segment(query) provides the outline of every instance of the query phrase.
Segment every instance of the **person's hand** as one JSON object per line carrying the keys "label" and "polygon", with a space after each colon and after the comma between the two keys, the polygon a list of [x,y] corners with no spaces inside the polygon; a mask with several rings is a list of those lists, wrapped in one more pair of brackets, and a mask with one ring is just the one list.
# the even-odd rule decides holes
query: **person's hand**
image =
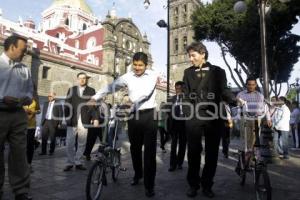
{"label": "person's hand", "polygon": [[87,103],[88,106],[96,106],[97,101],[96,100],[91,98]]}
{"label": "person's hand", "polygon": [[241,107],[242,106],[247,102],[243,100],[244,99],[238,98],[237,99],[238,103]]}
{"label": "person's hand", "polygon": [[94,127],[98,127],[100,123],[99,124],[99,120],[94,120],[93,123]]}
{"label": "person's hand", "polygon": [[272,123],[271,120],[267,120],[267,124],[270,129],[272,127]]}
{"label": "person's hand", "polygon": [[229,128],[233,128],[233,122],[230,118],[228,121],[228,126]]}

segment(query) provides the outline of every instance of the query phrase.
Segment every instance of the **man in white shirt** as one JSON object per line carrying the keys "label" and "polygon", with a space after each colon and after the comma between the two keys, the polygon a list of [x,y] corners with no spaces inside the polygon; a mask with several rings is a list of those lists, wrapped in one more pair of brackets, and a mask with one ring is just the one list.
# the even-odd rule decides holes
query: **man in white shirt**
{"label": "man in white shirt", "polygon": [[288,107],[287,107],[285,103],[286,101],[285,97],[279,97],[279,100],[277,104],[279,108],[277,108],[272,116],[272,121],[274,129],[275,129],[273,137],[274,149],[279,152],[278,153],[283,155],[282,159],[289,159],[288,152],[289,128],[290,129],[289,123],[290,119],[290,111]]}
{"label": "man in white shirt", "polygon": [[[156,154],[157,124],[154,120],[156,103],[155,100],[155,91],[158,74],[147,68],[148,58],[146,54],[142,52],[139,52],[133,55],[133,70],[123,75],[117,79],[111,84],[105,87],[99,91],[92,97],[91,104],[107,95],[127,86],[129,98],[133,105],[134,110],[133,114],[128,121],[128,130],[130,145],[131,143],[130,150],[135,174],[131,185],[137,185],[144,174],[144,184],[146,191],[145,193],[148,198],[154,196],[154,186],[156,170]],[[143,171],[142,156],[142,147],[144,144],[144,169]]]}
{"label": "man in white shirt", "polygon": [[28,195],[29,190],[30,178],[29,165],[28,167],[26,152],[26,147],[27,115],[22,106],[31,104],[33,93],[33,85],[30,71],[24,64],[20,63],[25,55],[27,48],[27,39],[14,35],[7,38],[4,42],[4,52],[0,58],[0,78],[1,82],[0,87],[0,161],[0,199],[2,199],[2,189],[4,182],[5,173],[4,158],[4,144],[6,140],[9,144],[10,148],[9,150],[8,161],[9,170],[8,171],[9,181],[15,195],[15,200],[22,200],[31,199]]}

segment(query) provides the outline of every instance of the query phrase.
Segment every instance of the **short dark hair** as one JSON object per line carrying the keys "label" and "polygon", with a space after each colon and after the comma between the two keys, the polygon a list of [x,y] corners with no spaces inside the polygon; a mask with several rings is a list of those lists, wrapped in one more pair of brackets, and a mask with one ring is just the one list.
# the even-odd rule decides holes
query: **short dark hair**
{"label": "short dark hair", "polygon": [[87,79],[88,78],[90,77],[84,72],[80,72],[77,74],[77,78],[81,75],[85,75]]}
{"label": "short dark hair", "polygon": [[148,63],[148,58],[147,54],[146,54],[142,52],[138,52],[134,54],[133,57],[133,61],[142,61],[146,66]]}
{"label": "short dark hair", "polygon": [[178,86],[182,86],[182,87],[186,84],[182,81],[178,81],[175,83],[175,87]]}
{"label": "short dark hair", "polygon": [[194,42],[187,46],[186,50],[188,54],[191,50],[192,50],[197,52],[201,54],[205,53],[205,60],[209,59],[208,58],[208,52],[206,47],[203,43],[198,41],[199,42]]}
{"label": "short dark hair", "polygon": [[286,105],[288,102],[288,101],[284,96],[280,96],[279,99],[280,100],[284,102]]}
{"label": "short dark hair", "polygon": [[5,39],[4,44],[4,50],[7,51],[8,51],[10,46],[13,45],[16,47],[17,47],[18,43],[19,40],[23,40],[26,44],[27,43],[27,39],[26,38],[19,35],[14,34]]}
{"label": "short dark hair", "polygon": [[257,84],[256,78],[252,76],[250,76],[246,79],[246,83],[247,85],[249,81],[255,81]]}

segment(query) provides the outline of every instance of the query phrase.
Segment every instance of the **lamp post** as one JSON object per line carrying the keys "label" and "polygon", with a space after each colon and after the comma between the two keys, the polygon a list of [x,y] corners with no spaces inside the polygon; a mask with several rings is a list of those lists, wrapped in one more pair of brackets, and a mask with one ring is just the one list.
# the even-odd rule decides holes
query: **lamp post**
{"label": "lamp post", "polygon": [[[266,36],[267,38],[266,31],[266,8],[270,5],[266,4],[270,1],[266,0],[256,0],[257,4],[258,2],[260,21],[260,27],[261,47],[261,54],[263,82],[263,90],[265,99],[269,99],[269,75],[267,57],[267,49]],[[237,12],[245,12],[247,8],[247,7],[244,1],[237,1],[234,6],[234,10]],[[291,0],[279,0],[280,2],[285,3],[289,2]]]}
{"label": "lamp post", "polygon": [[[170,0],[167,0],[167,5],[163,7],[167,9],[167,22],[164,21],[166,20],[159,20],[157,23],[157,25],[161,28],[167,28],[167,98],[169,97],[170,93],[170,13],[169,15],[170,9]],[[148,9],[150,5],[150,0],[145,0],[144,3],[145,10],[146,9]]]}

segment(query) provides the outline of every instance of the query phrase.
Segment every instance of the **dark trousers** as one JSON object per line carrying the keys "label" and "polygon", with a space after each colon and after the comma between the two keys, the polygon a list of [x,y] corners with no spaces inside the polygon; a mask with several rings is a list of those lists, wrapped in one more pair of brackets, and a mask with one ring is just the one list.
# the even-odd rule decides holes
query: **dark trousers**
{"label": "dark trousers", "polygon": [[230,131],[231,129],[229,127],[225,126],[223,128],[221,137],[222,141],[222,146],[223,150],[222,151],[224,155],[226,154],[227,156],[229,152],[230,136]]}
{"label": "dark trousers", "polygon": [[56,138],[55,134],[56,130],[55,122],[52,120],[45,120],[45,121],[42,127],[42,153],[46,153],[47,151],[47,143],[49,136],[50,138],[51,143],[50,144],[50,148],[49,153],[53,153],[55,149],[56,142]]}
{"label": "dark trousers", "polygon": [[160,144],[161,149],[165,149],[165,145],[169,138],[169,134],[168,133],[165,129],[164,127],[158,127],[158,130],[160,134],[160,142],[161,146]]}
{"label": "dark trousers", "polygon": [[[221,136],[219,128],[223,125],[219,121],[207,122],[206,124],[200,123],[198,119],[193,119],[186,122],[186,128],[188,147],[188,168],[187,179],[190,186],[191,187],[198,189],[201,183],[202,187],[209,189],[213,186],[213,179],[215,175],[217,166],[219,145]],[[205,162],[201,177],[200,176],[200,170],[201,154],[203,149],[202,144],[202,139],[203,135],[205,138]]]}
{"label": "dark trousers", "polygon": [[142,147],[144,144],[144,185],[146,189],[152,189],[154,186],[156,171],[156,156],[157,134],[157,123],[154,119],[154,109],[147,109],[149,110],[139,111],[135,114],[134,118],[128,121],[128,130],[129,140],[131,145],[130,148],[133,166],[135,174],[134,178],[138,179],[143,177],[142,151]]}
{"label": "dark trousers", "polygon": [[101,142],[102,134],[102,128],[89,128],[88,131],[86,145],[85,150],[83,155],[88,156],[90,156],[91,153],[97,138],[98,137]]}
{"label": "dark trousers", "polygon": [[34,153],[35,145],[35,129],[28,129],[27,132],[27,158],[28,164],[31,164],[32,162],[33,157]]}
{"label": "dark trousers", "polygon": [[[297,125],[292,126],[292,128],[291,129],[294,143],[294,147],[296,148],[300,148],[300,122],[298,125],[298,128],[295,126]],[[296,140],[297,138],[296,137],[296,133],[298,137],[298,147],[295,145],[297,144]],[[297,128],[298,130],[296,130]]]}
{"label": "dark trousers", "polygon": [[[185,155],[186,147],[186,141],[185,122],[183,121],[173,121],[171,129],[171,136],[172,140],[171,145],[170,162],[170,166],[172,167],[181,166],[183,163]],[[177,150],[177,145],[178,147],[178,153]],[[179,147],[178,145],[179,143]]]}

